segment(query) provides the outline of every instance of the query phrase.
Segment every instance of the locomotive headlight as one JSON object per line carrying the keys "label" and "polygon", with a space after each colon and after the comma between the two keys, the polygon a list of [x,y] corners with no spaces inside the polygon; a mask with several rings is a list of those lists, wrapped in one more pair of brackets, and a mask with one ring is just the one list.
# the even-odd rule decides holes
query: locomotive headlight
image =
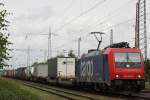
{"label": "locomotive headlight", "polygon": [[138,75],[138,78],[141,78],[141,75]]}
{"label": "locomotive headlight", "polygon": [[116,75],[116,78],[119,78],[119,75]]}

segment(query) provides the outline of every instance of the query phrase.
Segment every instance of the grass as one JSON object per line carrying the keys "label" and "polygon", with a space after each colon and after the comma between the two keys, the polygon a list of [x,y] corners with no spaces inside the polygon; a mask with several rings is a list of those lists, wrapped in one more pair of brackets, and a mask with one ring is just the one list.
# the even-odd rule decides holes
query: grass
{"label": "grass", "polygon": [[21,86],[17,83],[13,81],[8,80],[3,78],[0,78],[0,100],[39,100],[37,95],[34,94],[28,91],[21,88]]}
{"label": "grass", "polygon": [[150,82],[145,82],[145,88],[150,88]]}
{"label": "grass", "polygon": [[33,88],[23,85],[22,88],[26,90],[31,92],[32,93],[36,93],[34,94],[38,95],[40,100],[67,100],[61,97],[47,92]]}
{"label": "grass", "polygon": [[55,94],[51,94],[47,92],[46,92],[36,89],[26,86],[15,80],[3,78],[0,78],[0,100],[67,100],[59,96],[53,95]]}

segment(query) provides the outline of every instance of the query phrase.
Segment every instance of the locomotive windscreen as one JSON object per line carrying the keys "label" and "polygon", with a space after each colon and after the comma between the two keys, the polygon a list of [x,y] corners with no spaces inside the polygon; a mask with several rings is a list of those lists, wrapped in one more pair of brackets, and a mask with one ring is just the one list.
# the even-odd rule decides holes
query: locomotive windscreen
{"label": "locomotive windscreen", "polygon": [[115,64],[117,68],[136,68],[141,66],[141,56],[140,58],[141,54],[139,53],[127,53],[124,52],[120,53],[114,53],[115,60]]}

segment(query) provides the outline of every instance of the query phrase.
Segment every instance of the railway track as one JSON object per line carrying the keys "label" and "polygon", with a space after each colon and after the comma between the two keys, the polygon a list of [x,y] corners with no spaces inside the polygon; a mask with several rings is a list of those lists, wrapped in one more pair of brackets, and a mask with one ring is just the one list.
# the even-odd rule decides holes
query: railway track
{"label": "railway track", "polygon": [[[74,91],[65,89],[59,88],[48,86],[42,84],[32,83],[26,83],[28,82],[24,83],[24,85],[30,86],[30,87],[42,90],[43,91],[49,92],[53,94],[57,95],[70,100],[102,100],[99,96],[99,94],[95,94],[85,93],[78,91]],[[120,93],[122,95],[129,98],[133,98],[133,100],[150,100],[150,90],[144,90],[139,93],[128,92],[124,92]],[[125,100],[128,100],[126,97]],[[115,99],[118,100],[120,99]]]}
{"label": "railway track", "polygon": [[95,97],[97,96],[91,96],[91,93],[90,95],[88,94],[84,94],[78,91],[79,92],[75,91],[77,92],[73,91],[69,91],[65,89],[58,88],[44,85],[35,83],[26,82],[22,84],[24,84],[24,85],[34,88],[47,92],[57,95],[70,100],[100,100],[102,99]]}
{"label": "railway track", "polygon": [[138,93],[132,93],[131,96],[137,97],[145,99],[150,100],[150,89],[146,89]]}
{"label": "railway track", "polygon": [[137,93],[129,92],[124,92],[118,93],[118,94],[128,97],[126,96],[136,98],[139,100],[150,100],[150,89],[144,89],[146,90],[142,90],[142,91]]}

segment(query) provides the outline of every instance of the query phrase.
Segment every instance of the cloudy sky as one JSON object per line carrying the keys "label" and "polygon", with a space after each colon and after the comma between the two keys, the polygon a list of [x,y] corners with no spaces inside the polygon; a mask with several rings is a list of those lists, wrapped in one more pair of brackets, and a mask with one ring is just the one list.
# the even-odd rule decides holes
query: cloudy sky
{"label": "cloudy sky", "polygon": [[[105,46],[109,45],[110,29],[112,28],[114,32],[114,42],[118,42],[125,41],[129,42],[131,46],[134,46],[134,36],[135,16],[136,2],[139,0],[10,0],[4,1],[6,9],[12,14],[7,18],[11,22],[10,24],[9,31],[11,35],[9,40],[14,44],[10,47],[15,50],[11,52],[12,58],[9,63],[15,67],[26,66],[27,58],[27,51],[25,51],[29,46],[31,50],[30,55],[30,62],[31,64],[36,61],[40,62],[44,60],[45,50],[47,51],[48,36],[43,34],[49,34],[49,28],[51,28],[51,32],[58,35],[52,35],[52,55],[53,57],[58,54],[63,53],[63,50],[69,51],[71,48],[77,55],[77,41],[80,36],[82,40],[81,43],[81,54],[86,53],[88,49],[97,48],[97,42],[93,36],[88,33],[95,31],[100,31],[106,33],[103,36],[103,42],[101,48],[105,47]],[[147,25],[148,37],[150,37],[150,14],[149,16],[150,10],[150,0],[147,0]],[[148,50],[150,47],[150,38],[148,41]],[[150,51],[147,56],[150,58]]]}

